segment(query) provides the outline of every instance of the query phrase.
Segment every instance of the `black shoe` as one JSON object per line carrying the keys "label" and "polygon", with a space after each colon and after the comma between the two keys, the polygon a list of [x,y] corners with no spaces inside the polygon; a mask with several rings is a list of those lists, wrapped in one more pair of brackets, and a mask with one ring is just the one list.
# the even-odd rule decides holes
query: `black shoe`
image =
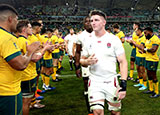
{"label": "black shoe", "polygon": [[137,77],[134,81],[135,83],[139,83],[139,79]]}
{"label": "black shoe", "polygon": [[59,68],[56,72],[58,74],[60,74],[61,73]]}
{"label": "black shoe", "polygon": [[154,91],[147,90],[149,91],[145,91],[142,93],[147,94],[154,94]]}
{"label": "black shoe", "polygon": [[64,70],[63,66],[62,68],[61,66],[60,70]]}
{"label": "black shoe", "polygon": [[159,94],[154,93],[149,97],[154,98],[156,98],[160,96]]}

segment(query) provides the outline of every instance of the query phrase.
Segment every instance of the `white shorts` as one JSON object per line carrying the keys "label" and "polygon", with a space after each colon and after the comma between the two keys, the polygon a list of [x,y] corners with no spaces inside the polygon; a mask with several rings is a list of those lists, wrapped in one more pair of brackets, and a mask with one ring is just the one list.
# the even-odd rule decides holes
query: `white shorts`
{"label": "white shorts", "polygon": [[67,52],[69,56],[73,56],[72,49],[68,49],[68,52]]}
{"label": "white shorts", "polygon": [[90,73],[89,71],[89,67],[82,67],[82,77],[89,77]]}
{"label": "white shorts", "polygon": [[[117,103],[121,102],[113,99],[116,97],[117,99],[116,92],[119,86],[118,81],[116,75],[115,77],[107,79],[106,81],[95,81],[94,79],[94,81],[90,79],[88,85],[88,94],[89,102],[92,102],[97,101],[102,99],[106,99],[109,102],[113,103]],[[90,78],[92,77],[91,75]]]}

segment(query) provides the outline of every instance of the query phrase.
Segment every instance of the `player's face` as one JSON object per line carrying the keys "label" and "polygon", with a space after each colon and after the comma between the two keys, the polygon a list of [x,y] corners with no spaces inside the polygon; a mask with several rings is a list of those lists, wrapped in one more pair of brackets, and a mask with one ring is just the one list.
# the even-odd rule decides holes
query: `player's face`
{"label": "player's face", "polygon": [[48,38],[51,38],[52,36],[52,32],[48,32]]}
{"label": "player's face", "polygon": [[38,20],[38,24],[39,22],[41,24],[41,28],[43,28],[43,21],[42,20]]}
{"label": "player's face", "polygon": [[133,30],[136,30],[138,27],[136,24],[133,24]]}
{"label": "player's face", "polygon": [[11,17],[11,32],[15,32],[16,30],[16,29],[18,22],[18,16],[14,15],[12,16]]}
{"label": "player's face", "polygon": [[141,35],[141,31],[139,30],[137,30],[136,33],[137,36],[140,36]]}
{"label": "player's face", "polygon": [[38,34],[39,33],[40,33],[42,28],[40,27],[42,26],[37,26],[37,30],[36,28]]}
{"label": "player's face", "polygon": [[91,25],[94,31],[98,31],[102,30],[105,26],[106,22],[104,18],[98,15],[95,15],[91,16]]}
{"label": "player's face", "polygon": [[70,34],[74,34],[74,30],[72,29],[70,29]]}
{"label": "player's face", "polygon": [[119,30],[117,28],[113,28],[113,32],[115,33]]}
{"label": "player's face", "polygon": [[91,23],[90,22],[90,18],[89,17],[85,19],[84,24],[84,28],[87,30],[92,29]]}
{"label": "player's face", "polygon": [[32,35],[32,27],[30,23],[29,23],[27,28],[26,31],[28,35]]}
{"label": "player's face", "polygon": [[150,39],[152,37],[149,31],[145,30],[144,31],[144,32],[146,39]]}

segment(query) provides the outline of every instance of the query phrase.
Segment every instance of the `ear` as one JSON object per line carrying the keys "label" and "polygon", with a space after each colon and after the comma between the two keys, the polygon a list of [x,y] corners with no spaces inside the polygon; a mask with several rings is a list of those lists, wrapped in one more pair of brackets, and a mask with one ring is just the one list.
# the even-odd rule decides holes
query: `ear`
{"label": "ear", "polygon": [[11,23],[12,23],[13,18],[11,17],[13,16],[8,16],[8,22]]}

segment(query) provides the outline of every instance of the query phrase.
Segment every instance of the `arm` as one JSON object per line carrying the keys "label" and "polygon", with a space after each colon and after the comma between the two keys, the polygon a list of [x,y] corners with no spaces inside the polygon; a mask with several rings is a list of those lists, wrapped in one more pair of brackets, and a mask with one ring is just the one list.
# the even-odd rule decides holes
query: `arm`
{"label": "arm", "polygon": [[122,44],[123,43],[125,42],[125,38],[123,36],[121,39]]}
{"label": "arm", "polygon": [[76,68],[75,66],[76,70],[76,73],[77,77],[81,77],[80,64],[80,59],[82,47],[80,44],[76,44],[76,48],[75,59],[76,63],[75,61]]}
{"label": "arm", "polygon": [[152,49],[151,47],[150,49],[144,48],[144,52],[145,51],[152,53],[155,53],[157,50],[159,46],[157,45],[152,45]]}
{"label": "arm", "polygon": [[118,100],[120,100],[124,98],[125,98],[126,94],[126,89],[127,83],[126,79],[127,81],[128,70],[128,66],[126,58],[125,53],[117,57],[119,64],[120,62],[120,67],[121,77],[120,90],[119,88],[117,92],[118,98]]}
{"label": "arm", "polygon": [[95,54],[92,55],[88,57],[82,56],[80,60],[81,65],[85,67],[88,67],[89,65],[93,65],[97,63],[98,61],[98,60],[95,56]]}
{"label": "arm", "polygon": [[8,63],[13,69],[20,70],[24,70],[28,65],[31,60],[33,53],[39,48],[40,44],[40,42],[35,42],[30,45],[27,45],[27,53],[23,56],[21,55],[17,56],[14,58],[8,61]]}
{"label": "arm", "polygon": [[65,46],[66,50],[65,48],[66,52],[68,52],[68,40],[65,40],[65,44],[66,48]]}
{"label": "arm", "polygon": [[75,56],[75,55],[76,51],[75,53],[76,47],[76,43],[73,43],[72,52],[74,58]]}
{"label": "arm", "polygon": [[136,42],[132,40],[132,44],[136,47],[137,47],[141,50],[143,51],[144,49],[144,44],[139,44],[141,45],[136,44]]}

